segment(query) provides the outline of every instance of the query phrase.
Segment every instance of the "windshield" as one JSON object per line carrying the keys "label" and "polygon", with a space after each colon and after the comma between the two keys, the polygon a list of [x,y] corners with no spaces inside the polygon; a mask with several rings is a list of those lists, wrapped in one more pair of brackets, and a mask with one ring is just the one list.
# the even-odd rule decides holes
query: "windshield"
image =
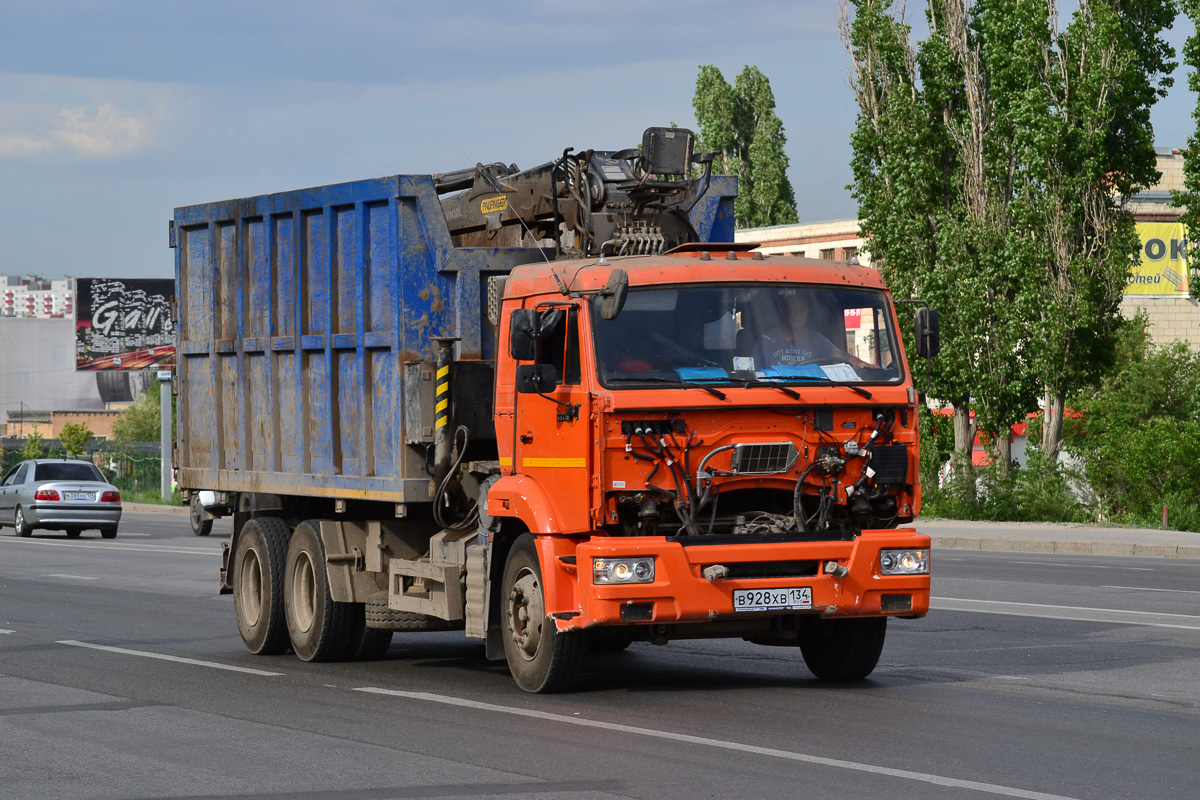
{"label": "windshield", "polygon": [[733,286],[709,286],[630,289],[624,308],[616,320],[602,320],[596,308],[594,333],[601,383],[607,386],[660,385],[665,388],[679,381],[734,384],[751,380],[801,384],[808,382],[861,383],[895,383],[902,378],[890,307],[884,294],[876,290],[834,288],[781,284]]}
{"label": "windshield", "polygon": [[95,466],[85,462],[77,462],[75,463],[42,463],[36,465],[35,481],[105,481]]}

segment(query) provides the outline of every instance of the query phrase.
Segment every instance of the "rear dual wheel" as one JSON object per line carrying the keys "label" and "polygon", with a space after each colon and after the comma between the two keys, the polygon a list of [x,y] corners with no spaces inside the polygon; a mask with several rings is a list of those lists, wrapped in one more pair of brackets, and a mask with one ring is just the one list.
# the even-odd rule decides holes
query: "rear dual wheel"
{"label": "rear dual wheel", "polygon": [[271,518],[257,518],[247,522],[240,532],[235,552],[232,580],[235,610],[239,631],[248,650],[253,654],[272,655],[284,652],[289,644],[283,598],[283,585],[290,530],[282,520]]}
{"label": "rear dual wheel", "polygon": [[287,552],[283,592],[287,631],[294,651],[303,661],[328,661],[342,658],[347,651],[354,628],[356,604],[334,602],[331,597],[326,569],[326,554],[316,521],[302,522],[293,532]]}

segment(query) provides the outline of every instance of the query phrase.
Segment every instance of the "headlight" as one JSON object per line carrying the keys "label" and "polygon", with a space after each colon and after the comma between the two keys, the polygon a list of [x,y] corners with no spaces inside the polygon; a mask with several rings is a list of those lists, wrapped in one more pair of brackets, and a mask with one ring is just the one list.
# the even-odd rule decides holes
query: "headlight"
{"label": "headlight", "polygon": [[654,581],[654,557],[641,557],[637,558],[593,558],[593,584],[629,584],[650,583]]}
{"label": "headlight", "polygon": [[882,550],[880,558],[880,571],[882,575],[910,575],[929,574],[929,549],[896,549],[894,550]]}

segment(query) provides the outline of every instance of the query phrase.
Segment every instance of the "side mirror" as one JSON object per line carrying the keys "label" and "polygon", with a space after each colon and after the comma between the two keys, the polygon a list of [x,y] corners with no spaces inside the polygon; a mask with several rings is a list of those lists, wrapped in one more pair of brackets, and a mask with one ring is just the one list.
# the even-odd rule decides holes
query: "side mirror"
{"label": "side mirror", "polygon": [[936,356],[940,350],[940,329],[938,312],[935,308],[926,307],[917,309],[915,327],[916,354],[920,357],[929,358]]}
{"label": "side mirror", "polygon": [[515,377],[515,388],[518,393],[545,393],[554,389],[558,383],[557,371],[553,365],[547,364],[523,364],[517,366]]}
{"label": "side mirror", "polygon": [[628,292],[628,276],[626,270],[617,268],[613,270],[605,288],[601,293],[602,298],[600,310],[600,317],[605,320],[613,320],[619,315],[626,301]]}

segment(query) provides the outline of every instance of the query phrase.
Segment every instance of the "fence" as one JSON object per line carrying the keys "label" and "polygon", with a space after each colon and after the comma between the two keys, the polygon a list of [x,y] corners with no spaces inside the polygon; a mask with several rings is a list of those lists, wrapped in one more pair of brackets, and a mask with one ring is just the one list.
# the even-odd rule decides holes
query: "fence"
{"label": "fence", "polygon": [[[124,498],[148,500],[159,496],[161,491],[161,461],[160,446],[159,442],[127,443],[102,442],[74,458],[92,462],[103,472],[107,480],[120,490]],[[22,460],[21,447],[24,441],[13,439],[0,440],[2,469],[0,475],[4,475]],[[43,458],[68,458],[60,442],[54,439],[45,439],[43,443]]]}

